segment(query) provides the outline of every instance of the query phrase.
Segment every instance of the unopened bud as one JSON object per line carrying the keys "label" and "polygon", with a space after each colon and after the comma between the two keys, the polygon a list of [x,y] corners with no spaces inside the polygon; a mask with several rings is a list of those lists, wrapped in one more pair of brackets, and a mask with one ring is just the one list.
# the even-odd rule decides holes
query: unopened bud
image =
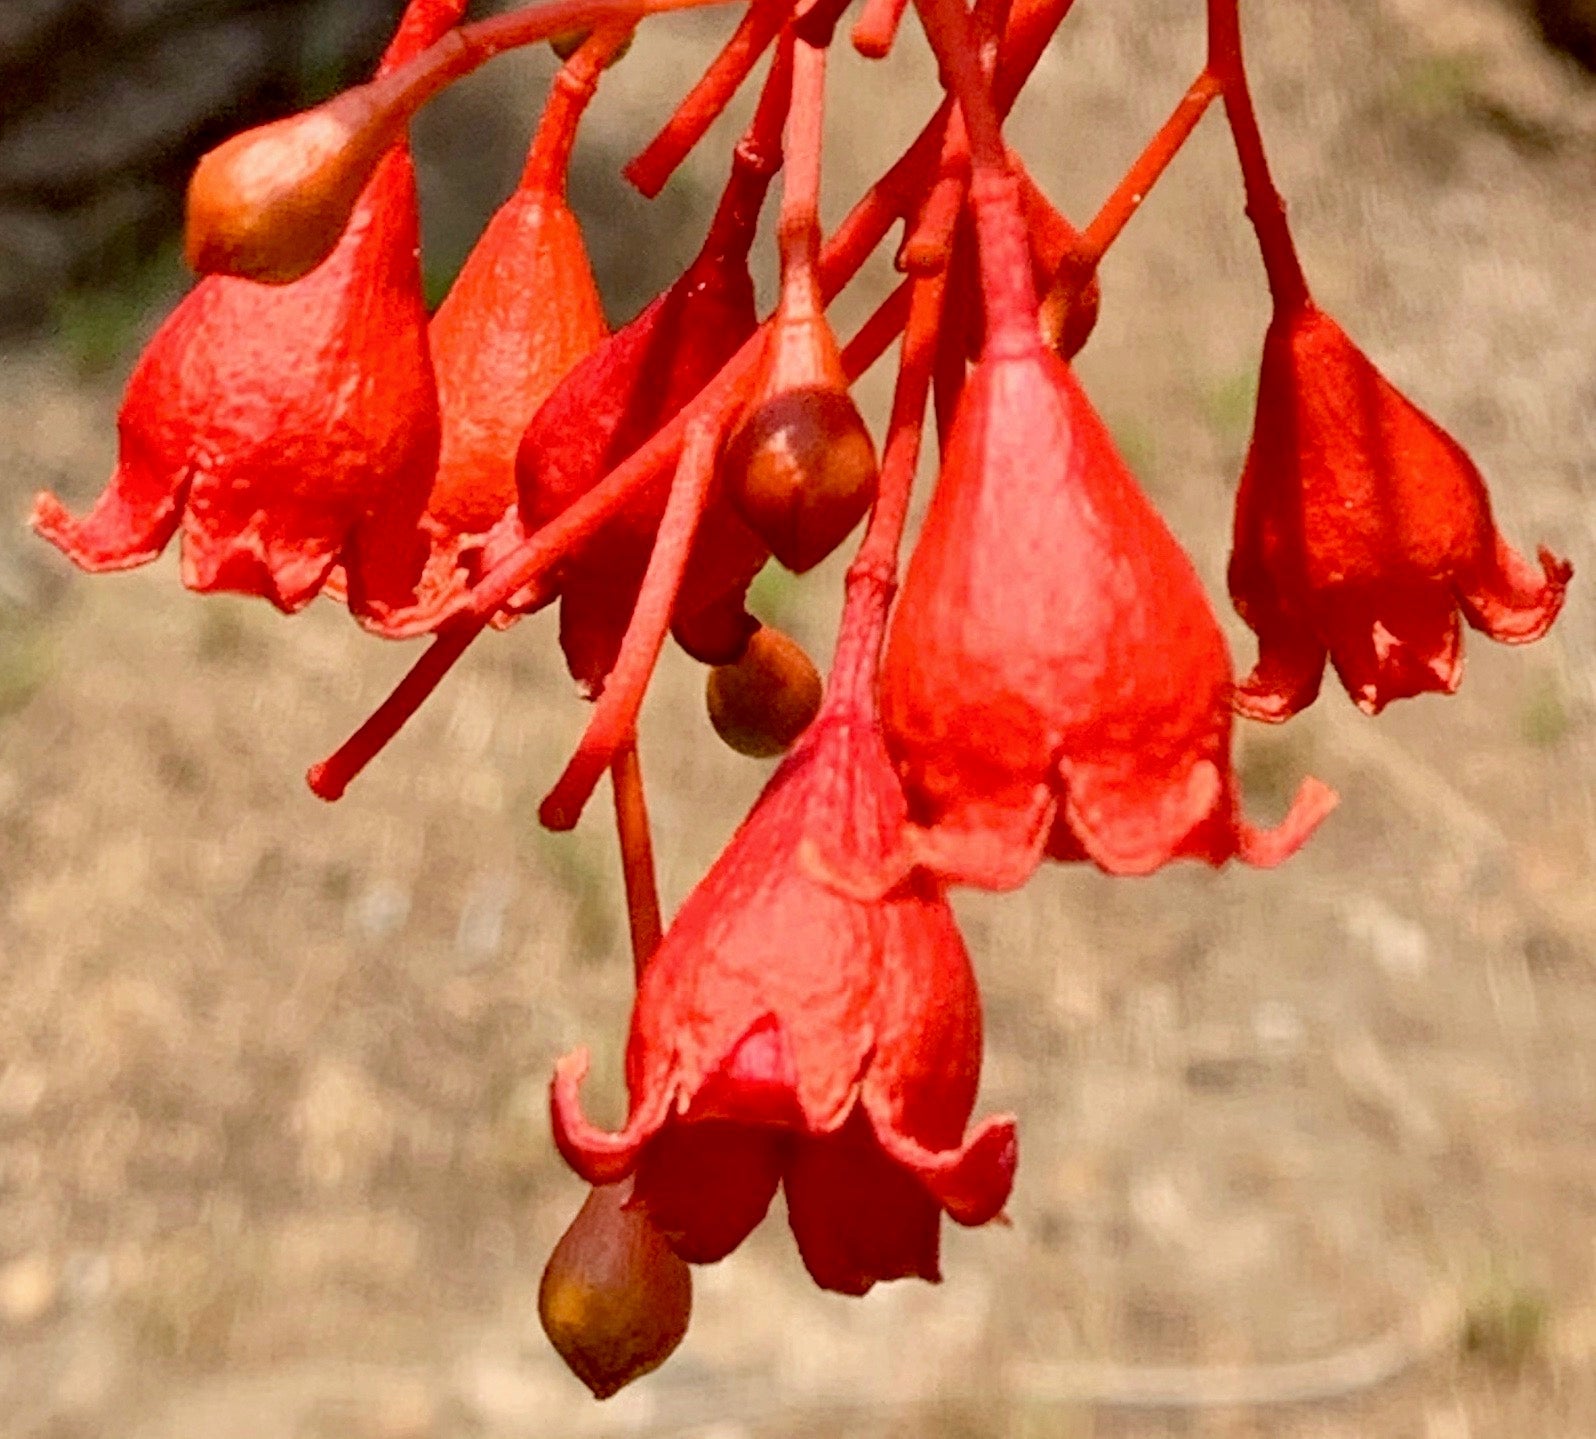
{"label": "unopened bud", "polygon": [[786,752],[812,721],[821,703],[823,687],[819,673],[803,649],[783,632],[764,625],[749,639],[743,656],[737,662],[712,667],[706,680],[706,703],[711,723],[722,740],[736,752],[754,758],[769,758]]}
{"label": "unopened bud", "polygon": [[196,273],[232,275],[272,283],[287,283],[309,272],[333,250],[347,225],[353,206],[404,119],[374,110],[362,86],[306,112],[244,132],[222,143],[201,159],[188,187],[185,235],[185,256]]}
{"label": "unopened bud", "polygon": [[539,1289],[539,1316],[545,1332],[562,1359],[598,1399],[605,1399],[662,1364],[682,1341],[690,1320],[692,1291],[690,1271],[640,1209],[629,1207],[631,1182],[594,1188],[550,1255]]}
{"label": "unopened bud", "polygon": [[1044,342],[1063,359],[1070,359],[1084,347],[1098,320],[1100,305],[1100,287],[1097,275],[1093,273],[1082,282],[1079,274],[1067,265],[1044,295],[1040,308],[1040,322]]}
{"label": "unopened bud", "polygon": [[433,45],[416,61],[304,112],[240,133],[203,156],[188,187],[185,238],[185,256],[196,273],[231,275],[271,283],[288,283],[308,273],[331,253],[347,226],[355,204],[383,157],[420,105],[483,58],[455,32]]}
{"label": "unopened bud", "polygon": [[731,502],[784,566],[801,574],[829,555],[858,523],[874,500],[878,466],[871,436],[849,394],[835,338],[822,310],[818,291],[810,277],[800,284],[787,283],[774,320],[767,357],[750,399],[723,450],[721,473]]}

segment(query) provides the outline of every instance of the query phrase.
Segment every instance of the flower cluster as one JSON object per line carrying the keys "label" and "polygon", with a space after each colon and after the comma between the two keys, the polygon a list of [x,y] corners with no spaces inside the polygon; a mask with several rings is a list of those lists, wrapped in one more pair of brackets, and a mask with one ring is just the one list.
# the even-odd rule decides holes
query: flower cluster
{"label": "flower cluster", "polygon": [[[1392,386],[1310,295],[1252,113],[1235,0],[1209,0],[1207,63],[1097,215],[1081,230],[1062,217],[1004,142],[1000,127],[1072,0],[915,0],[947,91],[916,140],[824,239],[818,217],[827,56],[845,7],[836,0],[750,0],[729,40],[627,174],[654,195],[769,53],[758,102],[695,260],[654,302],[612,334],[564,186],[580,116],[646,16],[712,0],[554,0],[467,25],[463,0],[411,0],[377,78],[315,109],[234,138],[205,159],[190,188],[188,255],[204,276],[141,357],[126,391],[117,472],[84,518],[41,495],[33,524],[81,567],[102,571],[150,561],[180,532],[186,586],[258,594],[289,613],[326,592],[376,635],[432,639],[394,694],[308,778],[316,794],[336,800],[483,631],[557,602],[564,659],[593,709],[579,745],[539,811],[550,828],[570,828],[607,773],[612,783],[638,984],[625,1065],[630,1111],[617,1133],[593,1126],[578,1100],[585,1055],[561,1063],[551,1090],[554,1142],[593,1191],[551,1259],[541,1294],[545,1328],[579,1375],[602,1396],[663,1361],[687,1328],[691,1264],[722,1259],[760,1222],[779,1187],[804,1265],[822,1287],[853,1295],[898,1276],[937,1278],[941,1216],[978,1226],[1001,1215],[1015,1176],[1014,1122],[972,1119],[981,1063],[980,993],[945,892],[951,884],[1014,889],[1048,859],[1138,876],[1179,858],[1273,866],[1298,849],[1335,800],[1308,778],[1279,826],[1263,831],[1243,818],[1231,755],[1235,716],[1280,722],[1315,699],[1327,657],[1362,710],[1459,683],[1461,619],[1503,642],[1537,639],[1556,617],[1571,568],[1544,550],[1532,566],[1496,532],[1483,480],[1460,446]],[[1096,321],[1100,259],[1216,99],[1227,113],[1273,298],[1253,437],[1236,502],[1230,597],[1259,640],[1258,664],[1241,683],[1194,567],[1128,469],[1069,364]],[[566,54],[518,184],[430,319],[420,296],[416,194],[404,129],[420,104],[497,53],[557,36]],[[669,637],[709,667],[705,693],[716,731],[739,752],[786,756],[742,827],[667,928],[660,921],[636,739],[638,709]],[[748,613],[749,584],[768,562],[805,573],[871,517],[848,574],[838,652],[825,682],[799,647]],[[827,319],[828,304],[895,229],[902,282],[845,345]],[[761,212],[779,173],[779,299],[761,321],[748,271]],[[899,552],[928,409],[936,417],[941,469],[899,590]],[[896,391],[879,450],[849,386],[901,335]],[[891,49],[908,0],[865,0],[850,41],[870,57]]]}

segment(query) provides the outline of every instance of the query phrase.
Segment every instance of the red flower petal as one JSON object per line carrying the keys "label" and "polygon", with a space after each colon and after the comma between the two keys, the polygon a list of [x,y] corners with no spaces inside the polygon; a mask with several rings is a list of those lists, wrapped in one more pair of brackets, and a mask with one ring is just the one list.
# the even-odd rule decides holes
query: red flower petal
{"label": "red flower petal", "polygon": [[915,1277],[939,1283],[941,1276],[938,1262],[941,1208],[912,1171],[904,1168],[878,1144],[862,1111],[858,1109],[836,1135],[798,1143],[785,1175],[788,1220],[806,1268],[819,1287],[845,1294],[863,1295],[878,1281]]}
{"label": "red flower petal", "polygon": [[1358,706],[1372,714],[1394,699],[1457,689],[1463,666],[1458,611],[1475,628],[1503,642],[1523,643],[1543,635],[1560,610],[1571,567],[1543,549],[1538,568],[1519,555],[1495,529],[1484,479],[1459,445],[1390,384],[1331,318],[1307,302],[1279,310],[1266,337],[1255,428],[1238,496],[1229,588],[1237,610],[1259,636],[1259,664],[1237,691],[1237,708],[1249,717],[1282,721],[1315,698],[1326,653]]}
{"label": "red flower petal", "polygon": [[693,1263],[716,1263],[740,1245],[764,1217],[781,1180],[787,1142],[777,1132],[726,1122],[672,1124],[645,1149],[636,1172],[633,1201],[643,1206],[650,1220],[681,1257]]}
{"label": "red flower petal", "polygon": [[618,1135],[596,1131],[581,1117],[576,1091],[586,1059],[579,1054],[559,1065],[552,1094],[556,1141],[569,1162],[590,1182],[611,1182],[635,1171],[639,1199],[682,1257],[705,1262],[727,1253],[758,1222],[780,1177],[789,1185],[789,1212],[807,1266],[824,1286],[859,1294],[879,1279],[936,1273],[938,1215],[944,1209],[963,1223],[981,1223],[999,1213],[1013,1181],[1013,1121],[990,1121],[964,1137],[978,1082],[981,1046],[978,991],[954,919],[937,887],[918,879],[887,897],[860,901],[814,879],[797,855],[809,834],[823,834],[843,857],[880,865],[904,823],[905,808],[866,698],[831,696],[724,853],[687,900],[642,975],[626,1060],[632,1113]]}

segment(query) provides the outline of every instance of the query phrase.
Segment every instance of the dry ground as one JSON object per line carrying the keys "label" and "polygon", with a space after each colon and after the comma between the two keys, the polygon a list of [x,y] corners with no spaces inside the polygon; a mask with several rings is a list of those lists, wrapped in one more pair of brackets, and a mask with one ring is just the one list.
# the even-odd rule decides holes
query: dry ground
{"label": "dry ground", "polygon": [[[1131,884],[1055,867],[1017,898],[959,900],[989,999],[985,1107],[1019,1111],[1024,1155],[1009,1228],[949,1235],[944,1286],[892,1286],[860,1303],[814,1293],[777,1221],[699,1282],[694,1332],[664,1372],[597,1407],[543,1346],[532,1307],[541,1259],[580,1195],[547,1144],[543,1089],[554,1056],[593,1041],[612,1102],[627,986],[609,837],[596,821],[568,840],[540,834],[533,809],[583,718],[541,623],[484,643],[387,757],[336,809],[312,801],[297,776],[383,693],[408,656],[362,636],[330,605],[287,623],[256,604],[185,596],[169,562],[116,580],[78,578],[18,528],[31,490],[48,483],[81,503],[109,473],[114,385],[84,382],[63,344],[0,356],[0,1431],[12,1439],[516,1439],[538,1436],[959,1436],[1589,1439],[1596,1431],[1596,546],[1591,473],[1596,449],[1596,96],[1486,0],[1306,0],[1252,8],[1261,103],[1321,297],[1397,379],[1454,428],[1494,478],[1503,523],[1525,544],[1544,538],[1585,569],[1554,638],[1522,653],[1473,643],[1464,691],[1367,721],[1335,694],[1286,730],[1242,736],[1252,807],[1271,814],[1306,767],[1338,786],[1344,806],[1305,853],[1278,874],[1182,871]],[[1135,464],[1217,585],[1265,308],[1221,129],[1209,126],[1106,268],[1104,320],[1082,369]],[[1018,117],[1017,140],[1072,212],[1087,212],[1190,76],[1201,45],[1191,0],[1086,0]],[[711,858],[762,777],[709,741],[690,665],[673,663],[651,704],[647,745],[667,895],[677,899]],[[431,184],[440,254],[516,163],[481,137],[514,130],[535,103],[541,60],[505,66],[424,130],[427,154],[457,157]],[[921,119],[924,58],[914,44],[888,71],[847,66],[833,202]],[[723,19],[649,31],[601,98],[592,139],[617,155],[659,115]],[[617,297],[693,242],[675,233],[693,194],[653,216],[609,178],[581,186]],[[838,597],[836,570],[765,590],[766,610],[823,645]]]}

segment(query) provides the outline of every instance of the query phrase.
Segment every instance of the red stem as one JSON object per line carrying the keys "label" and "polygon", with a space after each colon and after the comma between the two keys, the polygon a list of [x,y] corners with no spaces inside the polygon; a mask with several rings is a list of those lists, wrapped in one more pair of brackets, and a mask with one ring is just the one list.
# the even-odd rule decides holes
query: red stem
{"label": "red stem", "polygon": [[802,272],[806,278],[813,273],[820,246],[819,193],[821,178],[825,106],[826,51],[801,39],[794,45],[792,99],[786,130],[786,156],[778,234],[784,286]]}
{"label": "red stem", "polygon": [[[956,109],[950,117],[943,144],[939,175],[898,255],[899,267],[911,273],[925,273],[949,264],[958,222],[962,215],[970,181],[971,167],[969,141],[962,112]],[[998,44],[1008,20],[1011,0],[977,0],[973,18],[972,36],[976,40],[982,71],[990,85],[998,61]]]}
{"label": "red stem", "polygon": [[844,372],[852,378],[863,375],[884,353],[893,340],[901,333],[908,313],[909,297],[909,282],[905,281],[899,284],[888,298],[870,316],[840,352]]}
{"label": "red stem", "polygon": [[783,44],[778,50],[766,79],[752,120],[733,150],[731,171],[699,251],[699,258],[715,256],[722,260],[739,255],[746,257],[755,240],[760,216],[770,183],[783,165],[782,136],[791,97],[791,47]]}
{"label": "red stem", "polygon": [[1172,112],[1082,234],[1071,260],[1079,268],[1083,282],[1095,269],[1190,136],[1211,102],[1221,94],[1221,84],[1207,69],[1194,80]]}
{"label": "red stem", "polygon": [[981,64],[978,39],[960,0],[917,0],[926,32],[962,114],[968,134],[972,175],[969,197],[976,224],[987,349],[1038,344],[1037,301],[1032,277],[1025,219],[1017,184],[1008,165],[996,102]]}
{"label": "red stem", "polygon": [[456,620],[436,634],[431,644],[384,701],[332,755],[308,768],[307,784],[318,797],[329,802],[341,798],[350,783],[398,731],[464,653],[486,623],[473,618],[461,623]]}
{"label": "red stem", "polygon": [[410,0],[379,64],[377,77],[385,77],[408,62],[436,41],[449,29],[457,25],[466,6],[466,0]]}
{"label": "red stem", "polygon": [[890,52],[910,0],[867,0],[851,35],[851,42],[858,53],[868,58],[882,59]]}
{"label": "red stem", "polygon": [[596,92],[597,85],[607,65],[629,40],[635,26],[628,24],[601,27],[590,35],[555,75],[543,113],[527,155],[520,182],[520,188],[562,194],[579,123]]}
{"label": "red stem", "polygon": [[767,179],[773,177],[784,163],[783,137],[792,101],[793,75],[793,48],[784,42],[776,51],[748,128],[734,148],[734,165],[740,165]]}
{"label": "red stem", "polygon": [[397,124],[405,122],[438,93],[496,56],[574,30],[587,30],[614,24],[635,23],[650,15],[728,3],[732,0],[550,0],[546,3],[453,28],[409,61],[360,87],[343,92],[339,101],[364,89],[370,91],[372,109],[387,112]]}
{"label": "red stem", "polygon": [[624,167],[624,175],[640,192],[654,198],[730,102],[758,60],[787,23],[796,0],[754,0],[731,37],[653,140]]}
{"label": "red stem", "polygon": [[1243,175],[1247,213],[1257,236],[1270,288],[1277,308],[1297,307],[1307,303],[1310,294],[1289,227],[1284,203],[1273,182],[1245,70],[1237,0],[1207,0],[1208,34],[1208,71],[1223,89],[1226,112]]}
{"label": "red stem", "polygon": [[638,981],[660,944],[663,930],[656,878],[651,831],[635,733],[617,750],[610,767],[613,799],[621,857],[635,975]]}
{"label": "red stem", "polygon": [[602,775],[633,734],[646,690],[669,630],[676,597],[714,473],[719,427],[700,417],[688,429],[675,476],[634,610],[623,637],[619,655],[571,761],[540,806],[540,820],[550,830],[572,829]]}
{"label": "red stem", "polygon": [[907,281],[907,314],[891,415],[881,463],[877,497],[864,538],[848,572],[843,615],[828,688],[828,702],[861,709],[870,702],[889,606],[897,581],[898,559],[919,459],[927,400],[937,354],[947,276],[943,272]]}
{"label": "red stem", "polygon": [[1008,173],[998,110],[987,76],[983,72],[978,38],[961,0],[917,0],[922,22],[942,70],[948,90],[957,101],[968,135],[973,170],[999,176]]}
{"label": "red stem", "polygon": [[921,275],[945,268],[951,257],[954,235],[964,208],[970,177],[970,161],[967,137],[960,113],[956,110],[950,118],[943,147],[940,172],[900,250],[897,259],[898,267],[907,273]]}

